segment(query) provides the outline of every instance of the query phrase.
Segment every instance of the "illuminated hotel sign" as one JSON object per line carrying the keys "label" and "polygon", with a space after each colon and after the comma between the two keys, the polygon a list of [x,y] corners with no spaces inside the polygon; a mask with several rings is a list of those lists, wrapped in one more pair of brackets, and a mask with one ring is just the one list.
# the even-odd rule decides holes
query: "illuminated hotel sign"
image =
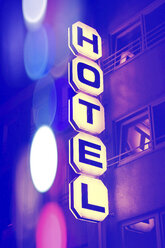
{"label": "illuminated hotel sign", "polygon": [[101,37],[99,35],[96,30],[80,22],[76,22],[69,30],[69,47],[76,57],[69,63],[69,82],[72,88],[77,94],[70,99],[69,104],[69,121],[73,128],[80,133],[69,140],[69,162],[74,171],[80,175],[69,184],[69,199],[70,209],[76,218],[95,222],[102,221],[105,219],[109,212],[108,203],[108,191],[103,183],[98,177],[102,175],[107,169],[106,148],[100,139],[96,135],[100,134],[105,128],[104,109],[97,97],[103,92],[103,73],[100,67],[95,61],[99,59],[102,55]]}

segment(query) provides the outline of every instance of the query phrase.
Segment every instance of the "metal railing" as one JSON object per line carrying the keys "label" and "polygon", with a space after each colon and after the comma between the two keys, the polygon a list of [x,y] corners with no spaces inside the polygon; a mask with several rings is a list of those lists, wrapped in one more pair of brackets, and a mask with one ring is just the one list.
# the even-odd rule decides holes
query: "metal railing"
{"label": "metal railing", "polygon": [[[131,149],[129,150],[121,153],[107,160],[108,167],[114,165],[118,164],[121,160],[122,161],[128,157],[135,155],[140,154],[147,151],[147,150],[151,149],[153,141],[151,140],[148,142],[144,143],[144,145],[151,145],[148,148],[143,150],[142,148],[141,150],[141,145],[136,147],[137,148]],[[140,147],[141,151],[138,151],[137,153],[137,151]],[[115,160],[117,161],[114,161]]]}
{"label": "metal railing", "polygon": [[165,39],[165,22],[162,22],[162,23],[151,30],[147,32],[131,42],[130,43],[114,53],[102,61],[101,66],[104,73],[104,75],[108,74],[117,69],[122,64],[123,64],[131,59],[132,59],[137,55],[141,53],[146,50],[152,46]]}
{"label": "metal railing", "polygon": [[[143,154],[147,151],[151,151],[155,150],[155,147],[158,147],[160,144],[161,143],[165,142],[165,135],[163,135],[159,137],[154,139],[150,139],[150,141],[143,144],[149,146],[148,148],[137,152],[138,149],[142,147],[141,146],[137,146],[136,148],[128,150],[129,151],[123,152],[121,153],[108,159],[107,161],[107,165],[108,167],[119,164],[122,160],[122,163],[124,163],[128,157],[132,160],[136,155],[136,157]],[[165,146],[165,143],[164,144]]]}

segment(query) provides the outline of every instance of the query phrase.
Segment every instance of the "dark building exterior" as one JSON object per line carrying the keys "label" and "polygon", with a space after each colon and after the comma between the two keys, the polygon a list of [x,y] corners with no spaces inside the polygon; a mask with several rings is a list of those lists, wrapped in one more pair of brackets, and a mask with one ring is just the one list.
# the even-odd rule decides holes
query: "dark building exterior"
{"label": "dark building exterior", "polygon": [[[135,5],[128,9],[134,13],[133,17],[129,19],[118,28],[111,22],[111,30],[107,47],[109,46],[110,54],[108,58],[103,59],[103,65],[105,76],[105,88],[107,93],[105,97],[107,133],[107,146],[109,154],[108,160],[109,170],[107,177],[110,190],[110,210],[113,214],[109,216],[109,231],[107,231],[107,247],[113,246],[118,247],[164,247],[164,195],[164,167],[163,163],[164,151],[163,147],[164,125],[164,82],[163,70],[164,56],[164,47],[163,34],[159,28],[164,24],[164,16],[165,6],[164,2],[154,2],[143,9],[140,8],[140,3],[136,5],[137,12],[135,15]],[[129,13],[121,10],[121,18]],[[147,222],[146,229],[143,228]]]}
{"label": "dark building exterior", "polygon": [[[1,21],[2,43],[0,49],[2,56],[1,86],[0,127],[0,146],[1,150],[0,165],[0,194],[1,198],[0,217],[0,247],[41,247],[78,248],[82,247],[99,248],[165,248],[165,242],[165,87],[165,76],[164,72],[165,54],[165,1],[133,1],[128,2],[120,1],[113,3],[107,1],[86,1],[84,5],[80,2],[76,5],[85,10],[83,15],[77,12],[72,13],[69,4],[64,3],[56,7],[53,1],[49,1],[48,10],[50,14],[45,16],[45,29],[59,34],[57,41],[56,56],[54,61],[50,61],[41,78],[30,79],[27,75],[26,67],[23,55],[25,47],[19,40],[25,40],[27,33],[21,14],[20,2],[16,7],[0,2],[2,17]],[[104,92],[98,97],[105,109],[105,129],[99,136],[106,146],[108,170],[100,177],[108,189],[109,207],[109,215],[103,222],[95,223],[76,219],[69,209],[69,184],[77,175],[70,166],[68,156],[69,152],[68,141],[76,133],[68,122],[68,101],[75,93],[68,84],[67,63],[74,57],[69,51],[67,43],[67,28],[79,19],[83,22],[97,30],[102,39],[103,47],[103,56],[98,62],[104,72]],[[38,193],[32,183],[29,166],[30,160],[30,149],[32,141],[37,128],[42,125],[49,125],[55,133],[58,151],[58,168],[55,180],[49,191],[45,193]],[[44,241],[39,241],[41,236],[39,226],[41,213],[45,206],[52,203],[59,205],[64,217],[60,235],[62,242],[53,241],[44,246]],[[12,18],[17,25],[17,31],[20,35],[17,39],[13,38],[15,60],[10,58],[11,53],[5,46],[9,47],[12,27]],[[63,16],[67,13],[66,8],[70,9],[70,17],[66,18],[63,24],[57,25],[54,15],[57,7],[59,12],[65,10]],[[8,10],[16,11],[19,19],[17,24],[15,14],[6,25],[4,12]],[[51,233],[51,226],[48,221],[48,233]],[[53,93],[52,80],[55,86],[55,93]],[[20,43],[19,50],[17,46],[18,39]],[[49,46],[54,40],[50,38]],[[76,4],[73,0],[72,7]],[[5,29],[9,30],[5,35]],[[8,58],[6,50],[9,54]],[[45,96],[45,92],[49,93]]]}

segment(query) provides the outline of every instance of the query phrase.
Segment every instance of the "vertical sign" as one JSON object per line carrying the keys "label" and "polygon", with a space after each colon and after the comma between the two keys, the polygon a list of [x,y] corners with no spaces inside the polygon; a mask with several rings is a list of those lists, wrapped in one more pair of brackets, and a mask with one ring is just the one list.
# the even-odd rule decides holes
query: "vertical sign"
{"label": "vertical sign", "polygon": [[69,63],[68,79],[71,86],[77,94],[69,100],[69,122],[75,130],[79,132],[76,136],[70,139],[69,144],[69,162],[74,171],[80,175],[69,184],[69,201],[70,209],[76,218],[94,222],[103,221],[109,213],[108,202],[108,191],[106,187],[98,177],[102,175],[107,169],[106,148],[100,139],[94,135],[100,134],[105,128],[104,109],[97,97],[104,91],[103,82],[103,73],[100,67],[95,61],[99,59],[102,55],[102,51],[101,38],[96,30],[80,22],[75,22],[69,30],[68,34],[69,38],[68,43],[70,49],[76,57]]}

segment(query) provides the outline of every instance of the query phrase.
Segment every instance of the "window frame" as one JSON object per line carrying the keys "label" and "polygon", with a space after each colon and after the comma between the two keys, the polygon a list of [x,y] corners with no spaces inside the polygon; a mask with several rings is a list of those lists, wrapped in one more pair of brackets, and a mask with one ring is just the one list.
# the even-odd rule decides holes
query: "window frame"
{"label": "window frame", "polygon": [[[152,137],[152,131],[151,118],[149,105],[145,107],[128,115],[123,118],[116,121],[115,120],[116,130],[115,140],[117,140],[117,136],[119,135],[119,140],[120,141],[116,142],[118,147],[116,147],[116,153],[118,153],[118,166],[125,164],[131,161],[141,157],[145,155],[153,150]],[[122,158],[123,153],[121,152],[122,150],[122,129],[124,126],[137,120],[146,115],[148,115],[150,131],[150,143],[151,147],[143,151],[126,156],[128,157]],[[118,131],[116,126],[120,125],[120,127],[118,127]],[[116,133],[119,131],[119,134]]]}
{"label": "window frame", "polygon": [[[150,13],[151,13],[165,3],[165,0],[158,0],[160,1],[155,1],[148,6],[142,10],[134,17],[125,23],[121,25],[116,29],[109,33],[109,43],[108,41],[109,50],[108,57],[103,60],[102,63],[102,67],[105,74],[105,75],[110,73],[118,69],[126,64],[130,62],[135,58],[140,55],[147,50],[150,49],[164,40],[164,36],[162,36],[162,32],[160,30],[158,33],[155,37],[148,41],[147,38],[147,34],[145,16]],[[118,54],[120,55],[117,55],[120,50],[117,51],[116,46],[116,41],[118,36],[123,32],[129,32],[130,28],[129,26],[131,25],[135,25],[136,22],[139,23],[141,31],[140,44],[139,48],[138,48],[140,51],[132,56],[127,55],[124,59],[124,62],[120,63],[121,58],[117,61],[117,57],[119,56],[120,57],[121,53]],[[152,44],[148,44],[149,41]],[[150,31],[151,33],[154,29]],[[162,37],[157,37],[160,35]]]}
{"label": "window frame", "polygon": [[150,31],[147,32],[146,26],[146,22],[145,17],[146,16],[150,14],[158,8],[163,4],[165,4],[165,0],[158,0],[160,1],[155,1],[142,11],[143,20],[144,32],[145,48],[148,49],[152,48],[156,44],[162,41],[161,39],[156,42],[156,40],[153,44],[149,45],[147,43],[147,34],[148,32],[152,32]]}
{"label": "window frame", "polygon": [[156,143],[155,129],[154,118],[153,108],[158,105],[164,102],[165,104],[165,97],[162,98],[156,101],[151,104],[151,115],[152,121],[151,119],[152,123],[152,132],[153,138],[152,136],[153,140],[153,145],[155,150],[161,148],[165,146],[165,141],[163,141],[157,144]]}
{"label": "window frame", "polygon": [[[111,44],[109,44],[111,52],[110,56],[114,55],[114,60],[113,65],[114,63],[114,69],[122,66],[129,61],[131,61],[134,57],[139,55],[140,54],[141,54],[143,46],[143,42],[142,38],[143,34],[143,28],[141,19],[141,15],[139,14],[137,15],[129,21],[121,25],[120,27],[110,34]],[[123,63],[120,64],[120,59],[119,60],[116,58],[121,57],[121,55],[120,51],[124,49],[124,47],[118,50],[117,49],[117,42],[118,38],[122,37],[123,36],[128,33],[135,28],[139,26],[140,27],[141,33],[141,45],[140,52],[139,52],[128,59]],[[129,45],[131,43],[130,41]],[[133,40],[132,42],[134,42]],[[119,64],[117,64],[118,62]]]}
{"label": "window frame", "polygon": [[[162,103],[165,102],[165,96],[163,96],[163,97],[141,108],[136,111],[130,113],[121,118],[114,120],[113,123],[114,128],[113,135],[113,142],[114,152],[112,156],[107,159],[108,165],[108,167],[114,165],[117,167],[124,165],[132,161],[144,156],[149,153],[165,148],[165,141],[159,142],[161,143],[156,144],[155,130],[154,121],[153,111],[153,107]],[[121,158],[122,154],[121,151],[122,131],[122,126],[131,122],[137,119],[138,119],[139,114],[140,112],[140,116],[142,116],[146,114],[144,113],[148,114],[149,119],[150,131],[150,148],[138,153],[132,154],[124,158]]]}
{"label": "window frame", "polygon": [[149,214],[138,217],[130,218],[132,219],[127,220],[120,224],[121,228],[121,240],[122,248],[128,248],[125,245],[124,231],[124,227],[126,226],[140,222],[146,219],[154,218],[155,219],[156,233],[157,248],[162,248],[161,243],[161,231],[159,219],[159,213],[151,213],[153,214]]}

